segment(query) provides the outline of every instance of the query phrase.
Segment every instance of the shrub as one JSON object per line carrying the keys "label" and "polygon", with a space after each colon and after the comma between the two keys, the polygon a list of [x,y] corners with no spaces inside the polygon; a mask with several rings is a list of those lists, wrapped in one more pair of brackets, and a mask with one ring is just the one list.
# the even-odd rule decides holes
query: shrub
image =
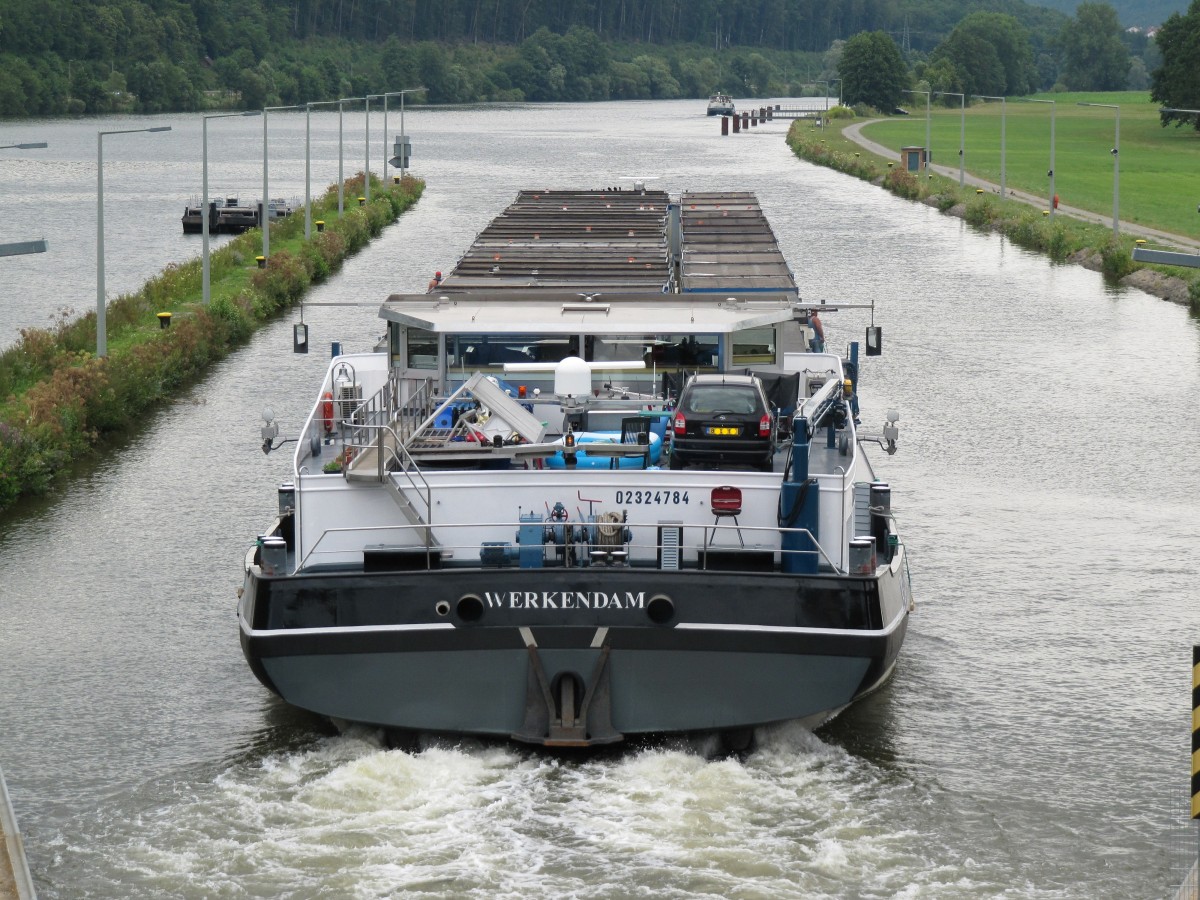
{"label": "shrub", "polygon": [[1056,220],[1047,228],[1048,234],[1045,249],[1049,256],[1053,259],[1060,262],[1066,260],[1072,251],[1072,244],[1067,227],[1061,220]]}
{"label": "shrub", "polygon": [[977,194],[969,199],[966,205],[964,217],[969,224],[979,228],[991,228],[997,216],[997,212],[989,194]]}
{"label": "shrub", "polygon": [[902,197],[913,200],[918,199],[922,196],[922,190],[919,180],[910,173],[902,169],[891,168],[885,176],[884,184],[892,192]]}
{"label": "shrub", "polygon": [[1102,260],[1102,270],[1105,276],[1112,280],[1118,280],[1133,271],[1134,267],[1130,251],[1118,237],[1112,235],[1100,248]]}
{"label": "shrub", "polygon": [[957,194],[952,191],[942,191],[935,195],[935,204],[937,209],[941,212],[946,212],[955,206],[959,201]]}

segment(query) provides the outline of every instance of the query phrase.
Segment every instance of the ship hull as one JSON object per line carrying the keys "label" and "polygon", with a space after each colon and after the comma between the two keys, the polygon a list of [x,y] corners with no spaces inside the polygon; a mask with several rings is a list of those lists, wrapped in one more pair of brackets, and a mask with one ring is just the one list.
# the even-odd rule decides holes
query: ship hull
{"label": "ship hull", "polygon": [[240,609],[242,650],[259,680],[287,702],[333,719],[398,730],[497,736],[543,745],[582,746],[619,741],[627,736],[741,729],[786,720],[800,720],[813,728],[885,681],[894,667],[906,631],[909,594],[901,550],[891,564],[869,578],[627,568],[538,570],[488,569],[377,573],[329,573],[271,578],[249,571]]}

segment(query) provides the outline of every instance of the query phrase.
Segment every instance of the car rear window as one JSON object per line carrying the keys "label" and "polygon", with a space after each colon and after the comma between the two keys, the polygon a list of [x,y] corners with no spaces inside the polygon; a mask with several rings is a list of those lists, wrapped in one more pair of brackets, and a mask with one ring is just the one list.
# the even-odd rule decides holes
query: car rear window
{"label": "car rear window", "polygon": [[748,385],[714,385],[694,385],[684,398],[681,407],[685,413],[706,414],[724,413],[751,414],[762,412],[757,390]]}

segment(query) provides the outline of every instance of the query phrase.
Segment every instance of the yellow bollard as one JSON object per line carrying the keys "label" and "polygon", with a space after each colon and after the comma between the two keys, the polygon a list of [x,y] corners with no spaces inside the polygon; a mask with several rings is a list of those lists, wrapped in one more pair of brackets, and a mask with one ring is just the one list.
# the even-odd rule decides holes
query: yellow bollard
{"label": "yellow bollard", "polygon": [[160,323],[160,329],[166,329],[170,327],[172,312],[167,311],[157,313],[157,317]]}
{"label": "yellow bollard", "polygon": [[266,265],[266,257],[261,255],[255,257],[259,269],[265,269]]}
{"label": "yellow bollard", "polygon": [[316,226],[318,232],[324,232],[325,222],[322,220],[318,220],[314,223]]}

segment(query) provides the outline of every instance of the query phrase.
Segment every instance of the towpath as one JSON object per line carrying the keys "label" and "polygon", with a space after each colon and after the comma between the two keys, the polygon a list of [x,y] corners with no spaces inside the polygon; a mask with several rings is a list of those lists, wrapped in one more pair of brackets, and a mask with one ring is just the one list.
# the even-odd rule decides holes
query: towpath
{"label": "towpath", "polygon": [[[1121,233],[1149,239],[1190,252],[1200,251],[1200,240],[1151,228],[1140,224],[1119,220],[1119,228]],[[870,152],[890,160],[900,160],[900,154],[863,136],[860,130],[865,126],[884,119],[872,119],[847,126],[842,132],[844,136]],[[1056,211],[1084,221],[1111,226],[1112,217],[1061,204]],[[1010,198],[1043,209],[1047,208],[1047,198],[1009,188],[1006,192]],[[999,185],[974,176],[967,172],[964,177],[965,184],[999,193]],[[930,168],[936,173],[956,180],[959,176],[959,168],[932,164]]]}

